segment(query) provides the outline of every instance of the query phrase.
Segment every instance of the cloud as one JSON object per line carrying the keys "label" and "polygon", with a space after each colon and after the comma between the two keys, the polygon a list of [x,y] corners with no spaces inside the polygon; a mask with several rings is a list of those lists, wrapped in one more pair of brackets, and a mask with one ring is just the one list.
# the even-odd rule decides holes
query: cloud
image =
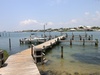
{"label": "cloud", "polygon": [[89,12],[85,12],[85,15],[89,15],[90,13]]}
{"label": "cloud", "polygon": [[55,23],[51,22],[47,22],[47,25],[53,25]]}
{"label": "cloud", "polygon": [[27,20],[22,21],[21,20],[20,25],[27,25],[38,24],[38,21],[36,20],[29,19]]}
{"label": "cloud", "polygon": [[[83,17],[73,18],[71,20],[63,22],[64,21],[58,22],[54,22],[50,21],[46,22],[41,22],[33,19],[29,19],[21,21],[20,24],[21,25],[23,25],[20,27],[24,28],[25,25],[25,27],[30,29],[31,28],[38,29],[42,29],[44,24],[46,24],[47,22],[46,28],[60,28],[61,27],[66,28],[73,27],[77,27],[81,25],[86,26],[100,26],[100,12],[99,11],[95,11],[95,12],[90,14],[90,12],[85,12],[85,15],[83,13]],[[90,16],[85,16],[87,15],[88,15]]]}
{"label": "cloud", "polygon": [[77,19],[73,19],[69,22],[72,23],[77,23]]}

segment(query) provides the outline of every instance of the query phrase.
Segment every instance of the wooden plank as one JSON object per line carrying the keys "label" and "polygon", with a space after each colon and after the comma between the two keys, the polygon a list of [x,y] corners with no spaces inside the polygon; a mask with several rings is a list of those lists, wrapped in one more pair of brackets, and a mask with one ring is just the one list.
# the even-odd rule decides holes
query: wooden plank
{"label": "wooden plank", "polygon": [[57,42],[57,38],[59,38],[60,41],[64,36],[65,38],[65,35],[58,37],[53,39],[43,43],[39,45],[35,46],[35,48],[38,48],[43,49],[43,46],[47,47],[51,45],[50,43],[54,44],[55,42],[56,40]]}
{"label": "wooden plank", "polygon": [[4,67],[0,68],[0,75],[40,75],[40,74],[36,65],[34,62],[32,57],[31,56],[31,49],[26,49],[28,50],[25,50],[19,53],[9,56],[9,57],[5,63],[6,65]]}

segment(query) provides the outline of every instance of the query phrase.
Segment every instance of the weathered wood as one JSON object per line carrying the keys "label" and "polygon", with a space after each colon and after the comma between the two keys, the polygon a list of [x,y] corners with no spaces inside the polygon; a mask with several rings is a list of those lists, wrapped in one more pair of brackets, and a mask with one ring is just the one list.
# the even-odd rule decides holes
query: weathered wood
{"label": "weathered wood", "polygon": [[63,58],[63,46],[61,46],[61,58]]}
{"label": "weathered wood", "polygon": [[0,66],[1,68],[4,64],[4,54],[3,50],[0,50]]}
{"label": "weathered wood", "polygon": [[40,74],[36,65],[33,61],[32,57],[31,56],[31,49],[27,49],[23,51],[13,55],[9,56],[9,57],[5,63],[4,65],[6,66],[2,68],[0,68],[0,74],[3,75],[40,75]]}
{"label": "weathered wood", "polygon": [[83,47],[85,44],[85,39],[83,39]]}
{"label": "weathered wood", "polygon": [[94,39],[97,40],[95,42],[95,46],[98,46],[98,39]]}
{"label": "weathered wood", "polygon": [[9,37],[9,50],[11,50],[11,39]]}
{"label": "weathered wood", "polygon": [[72,39],[70,39],[70,45],[72,45]]}

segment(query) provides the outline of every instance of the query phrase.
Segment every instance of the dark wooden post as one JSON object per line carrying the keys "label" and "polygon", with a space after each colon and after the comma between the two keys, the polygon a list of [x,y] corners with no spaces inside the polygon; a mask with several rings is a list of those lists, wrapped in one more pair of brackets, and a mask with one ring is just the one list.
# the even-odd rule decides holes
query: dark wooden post
{"label": "dark wooden post", "polygon": [[3,50],[0,50],[0,66],[1,68],[4,64],[4,54]]}
{"label": "dark wooden post", "polygon": [[9,48],[11,51],[11,39],[9,37]]}
{"label": "dark wooden post", "polygon": [[88,40],[92,40],[91,39],[89,34]]}
{"label": "dark wooden post", "polygon": [[98,39],[94,39],[97,40],[95,42],[95,46],[98,46]]}
{"label": "dark wooden post", "polygon": [[80,40],[82,40],[82,36],[80,34],[79,36]]}
{"label": "dark wooden post", "polygon": [[85,39],[83,39],[83,47],[85,44]]}
{"label": "dark wooden post", "polygon": [[72,39],[70,39],[70,44],[72,47]]}
{"label": "dark wooden post", "polygon": [[63,46],[61,46],[61,58],[63,58]]}
{"label": "dark wooden post", "polygon": [[33,58],[33,49],[34,45],[32,43],[31,48],[31,55]]}
{"label": "dark wooden post", "polygon": [[72,35],[72,40],[74,40],[74,35]]}
{"label": "dark wooden post", "polygon": [[93,40],[93,35],[91,35],[91,40]]}

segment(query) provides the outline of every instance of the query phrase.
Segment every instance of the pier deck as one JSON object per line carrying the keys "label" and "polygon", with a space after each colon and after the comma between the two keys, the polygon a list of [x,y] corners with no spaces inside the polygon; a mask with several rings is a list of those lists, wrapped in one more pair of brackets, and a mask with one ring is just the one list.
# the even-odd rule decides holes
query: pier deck
{"label": "pier deck", "polygon": [[44,45],[46,49],[48,47],[51,46],[52,43],[52,45],[56,43],[58,39],[60,40],[66,37],[64,36],[66,35],[61,35],[63,36],[60,36],[51,40],[47,41],[46,42],[39,45],[35,46],[35,48],[43,49],[43,47]]}
{"label": "pier deck", "polygon": [[[31,49],[30,48],[23,51],[13,55],[9,56],[9,57],[5,63],[5,66],[1,68],[0,69],[0,75],[40,75],[40,74],[36,65],[34,62],[34,61],[31,55]],[[56,43],[58,39],[60,40],[64,38],[65,36],[66,35],[62,36],[61,36],[48,41],[34,47],[36,48],[43,49],[43,46],[45,46],[45,48],[52,45],[51,44],[51,43],[54,44]]]}
{"label": "pier deck", "polygon": [[36,65],[33,61],[32,57],[31,56],[31,49],[26,49],[28,50],[25,50],[19,53],[9,56],[9,57],[5,63],[6,65],[4,67],[0,68],[0,75],[40,75],[40,74]]}

